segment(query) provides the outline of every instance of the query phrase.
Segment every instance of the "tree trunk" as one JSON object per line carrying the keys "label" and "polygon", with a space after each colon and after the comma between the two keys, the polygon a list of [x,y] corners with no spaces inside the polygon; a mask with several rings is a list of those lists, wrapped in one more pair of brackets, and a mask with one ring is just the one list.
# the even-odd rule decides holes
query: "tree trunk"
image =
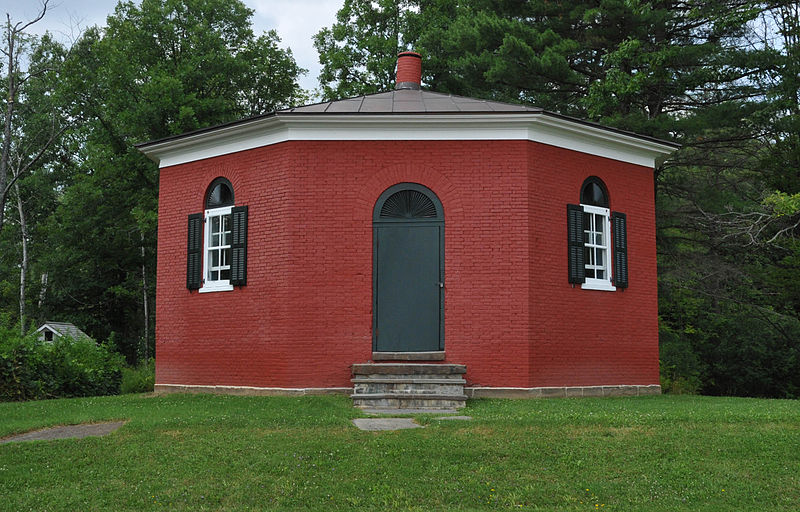
{"label": "tree trunk", "polygon": [[20,330],[23,337],[26,333],[26,310],[25,306],[26,284],[26,278],[28,267],[28,238],[27,225],[23,207],[23,203],[18,182],[15,182],[14,185],[17,201],[21,234],[22,250],[22,257],[20,275],[19,302],[19,308]]}
{"label": "tree trunk", "polygon": [[8,190],[7,184],[11,142],[11,126],[13,118],[15,97],[16,95],[16,84],[15,80],[16,72],[15,66],[16,62],[15,45],[17,37],[15,29],[13,30],[9,18],[6,27],[5,36],[7,45],[6,84],[7,90],[6,107],[3,120],[4,124],[3,135],[2,152],[0,155],[0,234],[3,227],[5,206]]}
{"label": "tree trunk", "polygon": [[[6,47],[2,49],[2,53],[7,57],[6,70],[6,87],[7,91],[6,104],[3,122],[4,122],[2,147],[0,154],[0,234],[3,227],[5,206],[10,188],[8,177],[9,161],[10,160],[12,124],[14,112],[14,105],[17,100],[18,75],[19,59],[17,45],[22,39],[27,28],[41,20],[47,11],[49,0],[43,0],[40,11],[36,18],[24,24],[20,23],[12,24],[10,15],[6,12],[6,21],[3,35],[5,39]],[[19,84],[25,81],[26,77],[21,77]]]}
{"label": "tree trunk", "polygon": [[48,284],[48,280],[49,276],[47,272],[43,272],[41,275],[41,286],[38,299],[37,307],[38,313],[40,316],[40,320],[44,321],[46,319],[41,318],[41,314],[46,295],[47,288]]}

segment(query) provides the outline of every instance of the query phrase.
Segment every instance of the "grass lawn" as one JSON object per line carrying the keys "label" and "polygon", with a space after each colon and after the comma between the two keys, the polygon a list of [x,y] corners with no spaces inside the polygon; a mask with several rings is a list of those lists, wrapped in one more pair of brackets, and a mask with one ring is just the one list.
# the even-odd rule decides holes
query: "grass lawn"
{"label": "grass lawn", "polygon": [[444,421],[417,416],[424,429],[377,432],[359,431],[350,420],[361,415],[346,397],[239,397],[198,395],[128,396],[0,404],[0,437],[45,426],[117,419],[130,421],[109,437],[0,444],[0,510],[320,510],[471,510],[475,509],[668,511],[683,510],[800,510],[800,401],[670,396],[594,399],[472,400],[464,411],[473,421]]}

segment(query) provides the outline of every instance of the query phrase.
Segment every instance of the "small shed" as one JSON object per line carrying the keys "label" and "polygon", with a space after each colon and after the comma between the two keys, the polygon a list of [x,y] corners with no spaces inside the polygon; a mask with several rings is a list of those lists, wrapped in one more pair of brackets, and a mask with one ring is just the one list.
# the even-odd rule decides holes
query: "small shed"
{"label": "small shed", "polygon": [[40,326],[37,330],[39,340],[42,341],[53,342],[55,339],[66,336],[75,340],[92,340],[92,338],[72,323],[66,322],[61,322],[47,321]]}

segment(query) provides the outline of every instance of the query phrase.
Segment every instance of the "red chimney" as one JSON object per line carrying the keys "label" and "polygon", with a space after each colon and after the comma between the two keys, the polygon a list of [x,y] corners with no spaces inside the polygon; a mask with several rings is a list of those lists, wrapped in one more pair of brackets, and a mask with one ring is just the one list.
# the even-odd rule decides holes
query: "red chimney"
{"label": "red chimney", "polygon": [[412,51],[406,51],[398,54],[397,70],[396,77],[396,90],[419,90],[421,85],[421,60],[422,58],[420,54]]}

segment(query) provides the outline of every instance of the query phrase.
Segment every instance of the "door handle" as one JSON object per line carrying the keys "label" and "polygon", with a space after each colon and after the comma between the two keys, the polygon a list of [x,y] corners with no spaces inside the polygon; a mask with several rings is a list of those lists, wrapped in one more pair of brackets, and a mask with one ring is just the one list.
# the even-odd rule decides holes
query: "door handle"
{"label": "door handle", "polygon": [[444,288],[444,283],[442,282],[438,282],[439,289],[440,288]]}

